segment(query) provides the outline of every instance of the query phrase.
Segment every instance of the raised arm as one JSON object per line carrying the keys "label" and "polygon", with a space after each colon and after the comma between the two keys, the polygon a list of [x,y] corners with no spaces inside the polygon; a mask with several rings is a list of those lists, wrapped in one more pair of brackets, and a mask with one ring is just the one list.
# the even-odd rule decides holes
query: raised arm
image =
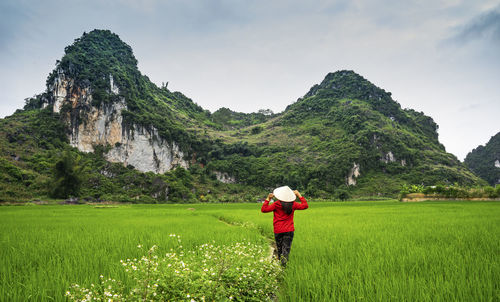
{"label": "raised arm", "polygon": [[293,208],[296,210],[304,210],[308,208],[307,200],[301,195],[299,191],[295,190],[294,192],[297,197],[299,198],[300,202],[301,203],[295,202],[294,201]]}
{"label": "raised arm", "polygon": [[270,200],[274,197],[274,195],[273,193],[269,193],[268,197],[267,197],[262,206],[261,211],[261,212],[265,213],[269,212],[274,211],[275,207],[275,203],[269,205]]}

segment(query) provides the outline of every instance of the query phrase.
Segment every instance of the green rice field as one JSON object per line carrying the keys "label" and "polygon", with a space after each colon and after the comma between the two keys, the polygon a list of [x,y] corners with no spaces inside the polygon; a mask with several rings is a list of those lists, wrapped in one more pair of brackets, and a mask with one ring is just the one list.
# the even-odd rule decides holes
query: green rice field
{"label": "green rice field", "polygon": [[[376,202],[310,203],[309,210],[295,212],[295,234],[289,263],[285,271],[277,297],[278,301],[500,301],[500,202],[437,202],[403,203],[392,201]],[[65,293],[73,282],[87,287],[98,282],[101,275],[129,282],[119,260],[139,257],[145,253],[136,247],[158,245],[160,255],[178,244],[170,235],[175,234],[181,236],[183,248],[188,250],[209,242],[225,246],[246,240],[259,245],[268,245],[272,235],[272,213],[264,214],[260,212],[260,204],[248,204],[131,205],[102,206],[84,205],[0,206],[0,301],[66,301]]]}

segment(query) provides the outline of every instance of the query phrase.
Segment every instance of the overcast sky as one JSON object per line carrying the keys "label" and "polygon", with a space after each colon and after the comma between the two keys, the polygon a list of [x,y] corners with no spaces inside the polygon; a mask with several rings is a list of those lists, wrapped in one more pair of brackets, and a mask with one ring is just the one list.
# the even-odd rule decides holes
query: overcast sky
{"label": "overcast sky", "polygon": [[112,30],[132,47],[139,62],[139,70],[156,83],[169,82],[168,89],[182,92],[204,108],[213,111],[221,107],[243,112],[253,112],[265,107],[279,113],[307,92],[312,85],[320,82],[328,72],[344,69],[353,70],[378,86],[390,92],[403,108],[412,108],[432,117],[439,125],[439,137],[446,149],[462,160],[468,152],[500,131],[500,0],[431,0],[411,1],[397,0],[365,1],[347,0],[335,1],[209,0],[83,1],[54,0],[42,1],[0,0],[0,117],[10,115],[24,104],[24,99],[44,91],[46,77],[63,54],[64,48],[87,31],[97,28]]}

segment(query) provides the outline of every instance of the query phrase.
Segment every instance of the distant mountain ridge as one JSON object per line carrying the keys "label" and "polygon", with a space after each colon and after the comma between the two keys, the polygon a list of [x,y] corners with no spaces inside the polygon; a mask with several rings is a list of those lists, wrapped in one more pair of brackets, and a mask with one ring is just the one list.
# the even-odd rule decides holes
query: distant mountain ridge
{"label": "distant mountain ridge", "polygon": [[[403,183],[449,183],[474,184],[482,182],[439,143],[436,124],[430,117],[410,109],[403,110],[390,94],[352,71],[340,71],[328,74],[323,81],[277,115],[266,109],[250,114],[235,112],[225,107],[211,114],[179,92],[171,92],[166,86],[158,87],[139,71],[131,48],[108,30],[95,30],[85,34],[65,49],[65,54],[47,78],[47,91],[27,101],[25,109],[0,122],[0,139],[7,145],[0,150],[5,166],[0,172],[18,168],[20,174],[41,175],[48,181],[51,171],[27,164],[40,152],[47,167],[54,165],[58,151],[72,146],[85,153],[73,153],[97,171],[88,171],[85,177],[94,180],[92,186],[84,184],[84,193],[97,197],[110,193],[136,197],[146,195],[153,199],[168,200],[168,196],[177,196],[182,199],[200,199],[208,194],[239,194],[241,190],[264,193],[273,187],[286,184],[301,190],[312,196],[328,198],[346,190],[355,195],[395,194]],[[42,119],[49,120],[59,130],[47,136],[54,142],[46,146],[36,143],[28,150],[18,150],[31,139],[22,126],[40,124]],[[120,182],[107,189],[104,183],[130,173],[146,182],[131,186]],[[26,139],[21,142],[13,132],[23,133]],[[39,183],[36,192],[43,194],[43,185]],[[187,174],[172,171],[181,171],[177,167],[188,169]],[[4,184],[15,180],[5,175]],[[17,157],[22,153],[21,160],[12,160],[12,153]],[[155,186],[153,179],[160,179]],[[220,190],[219,182],[225,183]],[[106,162],[117,163],[110,166]]]}

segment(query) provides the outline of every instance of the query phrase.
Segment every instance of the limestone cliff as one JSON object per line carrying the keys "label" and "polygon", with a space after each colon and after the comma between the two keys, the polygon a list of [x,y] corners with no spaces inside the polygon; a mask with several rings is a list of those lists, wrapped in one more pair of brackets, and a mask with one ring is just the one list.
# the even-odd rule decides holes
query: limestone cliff
{"label": "limestone cliff", "polygon": [[120,89],[114,82],[113,77],[109,74],[109,93],[118,96],[118,101],[107,103],[94,104],[92,90],[89,86],[83,87],[76,85],[74,79],[67,76],[62,70],[58,70],[57,75],[48,86],[48,98],[43,106],[51,106],[54,112],[60,113],[69,130],[68,136],[71,145],[84,152],[93,152],[96,145],[109,146],[105,155],[106,159],[112,162],[120,162],[127,166],[130,165],[142,172],[148,172],[163,173],[177,166],[188,168],[188,162],[183,159],[184,155],[175,142],[169,142],[160,137],[156,128],[124,123],[122,111],[127,109],[126,97],[120,96]]}
{"label": "limestone cliff", "polygon": [[361,175],[360,170],[360,165],[355,163],[354,163],[346,178],[346,184],[347,186],[356,185],[357,181],[355,179]]}

